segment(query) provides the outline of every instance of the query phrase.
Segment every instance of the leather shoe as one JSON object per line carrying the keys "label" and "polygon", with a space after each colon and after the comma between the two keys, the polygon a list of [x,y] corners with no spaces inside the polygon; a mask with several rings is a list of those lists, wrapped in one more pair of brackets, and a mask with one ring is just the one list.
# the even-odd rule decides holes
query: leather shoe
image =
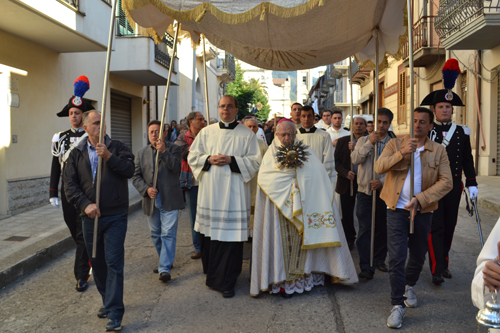
{"label": "leather shoe", "polygon": [[193,252],[190,257],[192,258],[190,259],[200,259],[201,257],[201,253],[199,252]]}
{"label": "leather shoe", "polygon": [[107,316],[106,312],[104,307],[102,307],[98,310],[97,315],[100,318],[106,318]]}
{"label": "leather shoe", "polygon": [[293,297],[293,294],[288,294],[285,292],[281,292],[280,294],[282,298],[287,299],[289,299]]}
{"label": "leather shoe", "polygon": [[388,268],[386,264],[384,263],[378,263],[376,266],[376,268],[380,271],[384,272],[388,272]]}
{"label": "leather shoe", "polygon": [[438,286],[445,282],[442,276],[433,276],[432,279],[432,283]]}
{"label": "leather shoe", "polygon": [[370,280],[373,279],[374,274],[375,273],[369,270],[363,270],[359,273],[358,277],[364,279]]}
{"label": "leather shoe", "polygon": [[451,279],[452,277],[452,275],[451,273],[448,269],[444,269],[446,270],[442,273],[442,277],[444,278]]}
{"label": "leather shoe", "polygon": [[159,280],[163,281],[161,282],[166,282],[170,280],[171,280],[171,275],[167,272],[162,272],[160,275]]}
{"label": "leather shoe", "polygon": [[231,298],[235,296],[235,292],[233,288],[232,290],[228,290],[223,292],[223,297],[226,298]]}
{"label": "leather shoe", "polygon": [[81,280],[79,280],[76,285],[75,289],[79,292],[81,292],[85,291],[88,287],[87,281]]}

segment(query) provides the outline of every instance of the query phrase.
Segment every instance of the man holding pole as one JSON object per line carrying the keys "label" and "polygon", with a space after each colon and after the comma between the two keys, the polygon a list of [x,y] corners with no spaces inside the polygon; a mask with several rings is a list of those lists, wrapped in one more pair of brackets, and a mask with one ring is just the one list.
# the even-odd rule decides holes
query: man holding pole
{"label": "man holding pole", "polygon": [[465,186],[469,189],[470,199],[476,199],[478,192],[477,185],[469,135],[472,131],[466,126],[460,126],[452,122],[453,106],[464,106],[459,96],[451,91],[456,80],[447,80],[448,72],[459,74],[459,70],[457,59],[449,59],[443,68],[443,76],[446,88],[432,92],[424,98],[421,105],[432,105],[433,110],[436,118],[433,130],[428,134],[431,140],[445,147],[450,163],[450,167],[453,178],[453,189],[443,198],[439,202],[438,208],[433,215],[431,230],[428,242],[429,248],[429,261],[432,277],[432,282],[436,285],[440,285],[444,282],[443,278],[452,278],[451,273],[448,268],[449,262],[449,254],[457,221],[460,201],[463,188],[462,177],[462,171],[466,177]]}
{"label": "man holding pole", "polygon": [[195,225],[195,230],[200,232],[201,250],[203,269],[207,275],[206,285],[223,293],[223,297],[228,298],[235,296],[234,290],[237,278],[242,270],[243,242],[247,241],[251,202],[250,191],[250,180],[257,174],[261,160],[261,154],[258,146],[256,134],[236,121],[236,116],[238,112],[237,103],[234,97],[226,95],[220,99],[218,108],[221,121],[202,129],[193,142],[188,157],[188,162],[193,172],[193,176],[200,182]]}
{"label": "man holding pole", "polygon": [[[357,182],[358,186],[356,215],[358,219],[359,227],[359,232],[356,245],[359,253],[361,271],[359,277],[365,279],[372,279],[375,272],[375,267],[383,272],[387,272],[388,269],[385,263],[387,251],[387,210],[385,202],[380,197],[380,192],[383,186],[385,179],[385,174],[381,175],[377,174],[377,179],[373,181],[374,148],[377,141],[377,157],[380,155],[391,138],[388,134],[389,127],[393,119],[393,114],[389,109],[381,108],[378,111],[378,131],[373,131],[371,135],[359,138],[355,149],[351,154],[351,159],[353,164],[358,166]],[[370,265],[371,232],[372,214],[375,214],[375,224],[374,251],[373,260],[374,266]],[[376,205],[375,212],[372,211],[372,199],[373,191],[376,191]]]}
{"label": "man holding pole", "polygon": [[[362,117],[355,117],[353,123],[353,137],[354,141],[352,143],[350,136],[346,136],[338,139],[337,146],[334,153],[335,159],[335,168],[337,172],[336,192],[340,194],[340,198],[342,214],[342,222],[349,247],[352,251],[356,240],[356,231],[354,227],[354,220],[353,216],[358,188],[357,180],[358,166],[354,165],[353,171],[351,171],[351,153],[355,148],[356,143],[364,135],[366,128],[366,120]],[[352,180],[353,194],[350,193],[351,182]]]}
{"label": "man holding pole", "polygon": [[[120,141],[112,140],[104,133],[104,143],[99,143],[101,124],[101,112],[95,111],[86,111],[83,115],[83,127],[88,137],[81,140],[74,150],[70,154],[64,172],[64,188],[69,201],[81,211],[84,237],[88,253],[92,253],[94,228],[94,217],[99,216],[99,228],[97,232],[97,249],[95,258],[90,258],[93,269],[95,282],[98,290],[102,297],[103,305],[96,314],[101,318],[109,318],[106,330],[119,330],[124,312],[123,293],[124,242],[127,229],[127,219],[129,204],[127,179],[132,177],[134,173],[134,156],[128,147]],[[99,209],[96,204],[96,188],[95,184],[98,164],[98,157],[102,157],[102,173]]]}
{"label": "man holding pole", "polygon": [[[161,121],[153,120],[148,123],[148,136],[150,144],[138,151],[135,162],[135,171],[132,181],[134,186],[143,197],[142,206],[144,214],[148,217],[152,240],[159,257],[158,268],[159,280],[166,282],[171,279],[170,271],[175,259],[176,241],[179,209],[185,208],[179,178],[181,167],[182,148],[177,145],[165,139],[165,135],[160,133]],[[156,155],[159,154],[158,175],[157,189],[152,187]]]}
{"label": "man holding pole", "polygon": [[[414,110],[414,127],[415,139],[408,136],[389,141],[384,150],[375,164],[375,171],[379,174],[387,173],[383,188],[380,197],[387,205],[387,240],[392,309],[386,325],[392,328],[400,328],[405,314],[405,306],[412,307],[417,307],[417,300],[414,288],[417,282],[424,263],[427,250],[427,240],[431,226],[432,214],[438,207],[437,202],[452,189],[452,178],[447,155],[444,147],[432,141],[426,136],[433,126],[433,112],[426,108],[420,107]],[[410,162],[412,153],[414,157],[414,196],[410,197]],[[410,218],[414,221],[414,233],[410,235]],[[405,270],[408,249],[410,256]],[[412,213],[410,217],[410,208]]]}

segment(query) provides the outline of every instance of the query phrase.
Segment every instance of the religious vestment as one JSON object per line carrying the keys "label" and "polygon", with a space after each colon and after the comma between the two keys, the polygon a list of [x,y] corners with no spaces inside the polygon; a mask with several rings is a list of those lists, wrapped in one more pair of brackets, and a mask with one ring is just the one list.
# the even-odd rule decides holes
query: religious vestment
{"label": "religious vestment", "polygon": [[313,125],[310,129],[300,128],[296,138],[301,141],[312,149],[315,153],[323,165],[327,172],[331,183],[335,185],[337,174],[335,168],[334,155],[332,142],[329,134]]}
{"label": "religious vestment", "polygon": [[[241,271],[243,248],[243,242],[248,240],[248,227],[251,203],[250,190],[250,180],[257,174],[261,159],[259,148],[256,135],[248,128],[234,121],[230,123],[219,122],[206,127],[199,132],[191,146],[188,161],[194,176],[199,182],[199,188],[195,227],[195,231],[200,232],[203,269],[207,276],[207,285],[215,290],[224,291],[232,290]],[[220,154],[231,156],[231,164],[220,166],[210,164],[209,157]]]}
{"label": "religious vestment", "polygon": [[[250,182],[251,194],[251,212],[249,226],[249,232],[251,238],[253,234],[253,227],[254,217],[255,205],[257,189],[257,176],[258,175],[254,176]],[[259,147],[262,158],[264,156],[268,148],[268,147],[267,143],[261,140],[258,140]],[[258,132],[256,135],[258,136]]]}
{"label": "religious vestment", "polygon": [[329,184],[329,177],[321,162],[311,148],[306,147],[305,151],[309,153],[303,167],[289,168],[279,168],[275,157],[281,144],[278,140],[274,140],[263,159],[259,173],[253,237],[251,285],[250,294],[255,296],[264,291],[276,293],[283,291],[289,294],[296,292],[301,293],[309,290],[316,285],[324,285],[324,274],[331,275],[336,283],[352,284],[358,281],[355,268],[346,241],[337,208],[333,203],[333,189]]}

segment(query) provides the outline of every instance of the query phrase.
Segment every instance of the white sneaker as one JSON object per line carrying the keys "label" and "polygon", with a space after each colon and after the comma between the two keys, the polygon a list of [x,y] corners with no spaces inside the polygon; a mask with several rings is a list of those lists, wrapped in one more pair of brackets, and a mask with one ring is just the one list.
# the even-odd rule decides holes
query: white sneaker
{"label": "white sneaker", "polygon": [[402,307],[404,306],[399,305],[395,305],[392,309],[390,315],[387,320],[387,326],[391,328],[400,328],[402,325],[402,321],[405,314],[405,308]]}
{"label": "white sneaker", "polygon": [[417,298],[414,289],[414,287],[410,286],[407,285],[405,289],[405,293],[404,295],[407,299],[404,301],[406,306],[410,308],[414,308],[417,307]]}

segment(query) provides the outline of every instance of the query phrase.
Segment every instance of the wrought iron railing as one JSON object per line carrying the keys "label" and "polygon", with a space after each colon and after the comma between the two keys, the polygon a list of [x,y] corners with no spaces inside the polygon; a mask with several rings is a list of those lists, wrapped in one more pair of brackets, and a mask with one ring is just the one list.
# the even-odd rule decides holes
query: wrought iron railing
{"label": "wrought iron railing", "polygon": [[[171,56],[168,51],[173,49],[173,37],[168,33],[162,38],[163,42],[159,44],[155,44],[155,61],[159,63],[169,69]],[[135,31],[133,27],[128,21],[124,14],[116,16],[116,36],[121,37],[140,37],[147,38],[144,36],[139,34]]]}
{"label": "wrought iron railing", "polygon": [[73,7],[77,10],[79,10],[79,0],[58,0],[65,3]]}
{"label": "wrought iron railing", "polygon": [[486,14],[500,14],[500,1],[496,0],[441,0],[437,18],[435,22],[435,29],[440,38],[445,39],[461,29],[476,19]]}
{"label": "wrought iron railing", "polygon": [[[423,16],[415,23],[412,30],[413,40],[413,51],[415,52],[424,47],[442,47],[439,37],[435,34],[435,21],[437,17],[433,16]],[[403,46],[403,59],[409,58],[409,44],[407,41]]]}
{"label": "wrought iron railing", "polygon": [[223,69],[227,69],[231,78],[234,80],[235,79],[236,69],[235,63],[234,56],[228,53],[226,53],[224,59],[222,59],[221,68]]}

